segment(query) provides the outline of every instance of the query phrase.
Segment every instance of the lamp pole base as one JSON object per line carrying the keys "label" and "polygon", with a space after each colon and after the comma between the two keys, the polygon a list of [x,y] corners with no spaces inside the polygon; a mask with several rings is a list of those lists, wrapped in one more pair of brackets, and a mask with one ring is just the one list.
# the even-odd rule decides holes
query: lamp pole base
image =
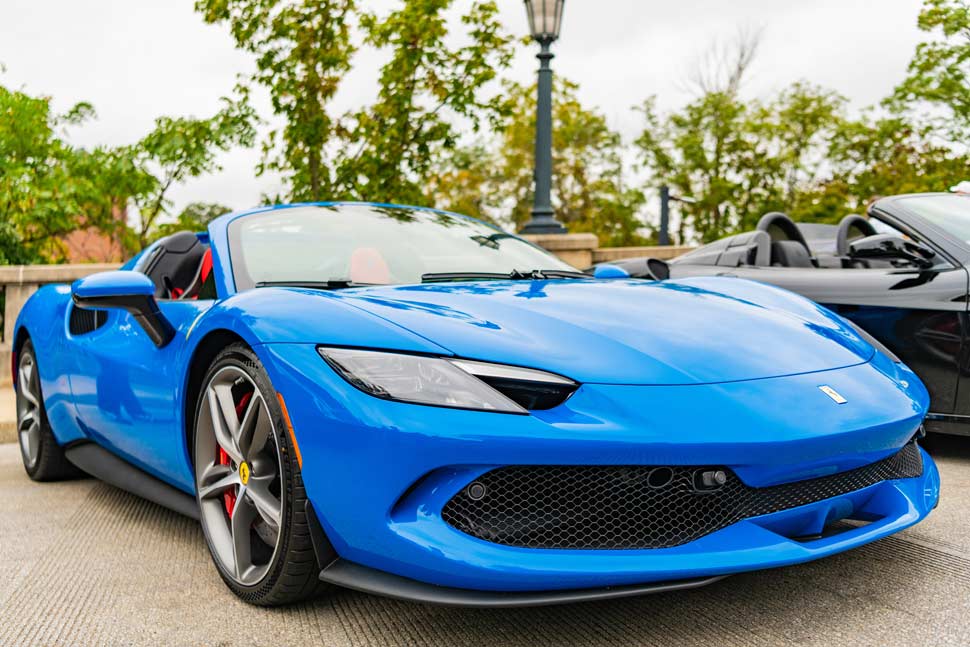
{"label": "lamp pole base", "polygon": [[564,234],[568,233],[566,227],[557,221],[553,220],[549,222],[538,222],[534,220],[526,224],[523,228],[520,233],[524,235],[549,234]]}
{"label": "lamp pole base", "polygon": [[525,235],[548,234],[563,234],[568,233],[566,227],[555,218],[551,210],[545,210],[537,211],[533,210],[531,219],[523,227],[520,233]]}

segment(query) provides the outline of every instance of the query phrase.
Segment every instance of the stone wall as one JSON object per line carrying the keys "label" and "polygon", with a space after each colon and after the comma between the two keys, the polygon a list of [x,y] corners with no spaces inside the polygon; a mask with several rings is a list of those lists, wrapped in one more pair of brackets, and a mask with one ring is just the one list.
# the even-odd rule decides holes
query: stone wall
{"label": "stone wall", "polygon": [[641,257],[652,257],[664,260],[668,260],[692,250],[691,246],[646,246],[599,248],[596,235],[587,233],[574,233],[576,234],[524,236],[525,238],[555,254],[568,263],[580,269],[585,269],[597,263],[608,262]]}

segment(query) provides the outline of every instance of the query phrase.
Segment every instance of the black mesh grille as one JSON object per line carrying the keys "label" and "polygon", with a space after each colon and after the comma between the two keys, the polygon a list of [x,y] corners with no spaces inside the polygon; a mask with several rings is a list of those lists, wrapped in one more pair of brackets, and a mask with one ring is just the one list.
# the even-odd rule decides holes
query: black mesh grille
{"label": "black mesh grille", "polygon": [[72,306],[69,318],[69,330],[72,335],[79,335],[89,333],[101,327],[106,321],[106,312],[101,310],[96,310],[84,309]]}
{"label": "black mesh grille", "polygon": [[[784,510],[845,494],[886,480],[916,477],[923,473],[922,457],[914,441],[892,456],[873,464],[829,476],[755,489],[744,484],[731,470],[721,467],[675,466],[511,466],[490,471],[455,495],[443,509],[443,518],[455,528],[481,539],[505,545],[534,548],[591,549],[634,549],[670,547],[684,544],[747,518]],[[727,482],[713,489],[698,488],[702,473],[722,470]]]}

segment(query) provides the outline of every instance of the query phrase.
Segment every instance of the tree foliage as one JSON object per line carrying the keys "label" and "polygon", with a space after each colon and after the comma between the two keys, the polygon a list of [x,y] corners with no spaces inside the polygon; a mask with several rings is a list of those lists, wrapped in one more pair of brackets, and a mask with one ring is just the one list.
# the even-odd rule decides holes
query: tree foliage
{"label": "tree foliage", "polygon": [[[843,96],[801,81],[765,99],[742,99],[739,88],[757,47],[740,38],[736,54],[721,51],[713,72],[695,74],[696,78],[714,80],[696,84],[702,93],[680,109],[660,115],[652,99],[643,104],[644,130],[635,143],[652,185],[669,184],[677,195],[693,197],[693,203],[681,205],[680,239],[707,241],[750,228],[768,211],[784,211],[798,220],[834,222],[849,213],[862,213],[873,198],[900,193],[944,190],[964,177],[970,165],[965,144],[953,135],[970,128],[970,5],[964,0],[927,0],[919,19],[921,29],[941,32],[944,38],[919,45],[908,76],[886,103],[893,111],[870,109],[852,115]],[[928,103],[946,116],[943,120],[926,118]]]}
{"label": "tree foliage", "polygon": [[340,135],[338,120],[330,114],[329,108],[344,75],[350,68],[352,56],[356,48],[351,39],[351,30],[357,10],[356,0],[197,0],[196,8],[208,23],[226,23],[238,47],[253,54],[257,68],[249,80],[268,89],[274,113],[284,119],[282,129],[272,131],[263,144],[264,160],[258,172],[270,170],[282,173],[290,185],[291,197],[295,201],[318,200],[334,196],[334,161],[327,158],[325,149]]}
{"label": "tree foliage", "polygon": [[58,257],[60,253],[59,237],[77,228],[79,214],[89,211],[91,222],[101,222],[105,217],[112,197],[103,190],[110,184],[109,169],[103,162],[112,156],[104,150],[86,151],[74,149],[63,141],[60,135],[62,127],[77,125],[94,114],[90,104],[80,103],[61,116],[52,112],[49,98],[32,96],[0,86],[0,263],[21,263],[34,262],[46,257]]}
{"label": "tree foliage", "polygon": [[832,222],[848,213],[865,213],[868,203],[881,196],[944,190],[966,177],[970,164],[966,153],[941,143],[937,132],[928,125],[916,125],[897,115],[878,117],[865,115],[861,118],[843,121],[826,149],[830,167],[829,173],[803,194],[800,216]]}
{"label": "tree foliage", "polygon": [[141,246],[147,243],[159,218],[167,213],[170,203],[167,196],[173,186],[186,180],[219,170],[216,159],[217,153],[226,151],[235,146],[251,146],[255,140],[255,115],[248,103],[223,99],[223,108],[211,117],[205,119],[162,117],[156,119],[154,128],[130,150],[136,164],[151,180],[147,189],[133,195],[138,211],[137,237]]}
{"label": "tree foliage", "polygon": [[[191,204],[175,217],[170,192],[178,184],[218,170],[218,156],[233,147],[255,145],[258,119],[248,98],[251,91],[266,90],[279,125],[262,138],[263,158],[255,173],[280,173],[285,184],[281,200],[361,199],[435,205],[517,227],[530,218],[534,176],[535,88],[502,81],[517,43],[502,29],[495,0],[397,0],[380,12],[360,0],[195,0],[204,21],[225,25],[239,48],[253,55],[256,70],[237,85],[238,96],[209,117],[159,117],[150,133],[127,146],[82,148],[68,144],[69,130],[96,116],[90,104],[81,103],[58,115],[48,99],[0,86],[0,263],[65,259],[64,235],[78,228],[97,228],[130,250],[178,228],[201,229],[226,207],[209,203]],[[639,106],[644,128],[631,144],[624,142],[599,111],[581,103],[577,85],[556,79],[553,110],[553,203],[557,216],[573,231],[594,232],[605,246],[647,242],[655,215],[647,198],[664,183],[692,203],[681,203],[680,241],[709,240],[752,227],[765,211],[783,210],[797,219],[833,222],[850,212],[862,212],[875,196],[943,189],[967,177],[970,124],[970,0],[926,0],[917,22],[928,38],[918,46],[905,79],[879,108],[856,111],[839,94],[806,82],[795,82],[765,97],[744,97],[744,82],[758,51],[760,33],[741,31],[733,41],[712,46],[685,81],[693,96],[683,107],[661,113],[652,97]],[[341,113],[334,106],[343,82],[365,48],[382,62],[374,72],[373,99]]]}
{"label": "tree foliage", "polygon": [[[609,127],[603,115],[582,105],[577,96],[578,85],[561,79],[553,87],[553,203],[558,219],[568,225],[571,231],[596,233],[603,244],[626,245],[646,242],[640,231],[644,225],[636,216],[645,199],[640,189],[625,186],[624,149],[620,136]],[[512,110],[490,142],[469,147],[450,159],[432,184],[431,199],[439,206],[493,219],[514,228],[529,220],[533,199],[534,143],[536,112],[536,87],[507,84],[505,93],[511,104]]]}
{"label": "tree foliage", "polygon": [[152,231],[152,239],[157,239],[181,231],[205,232],[210,222],[220,216],[232,212],[231,208],[218,203],[194,202],[189,204],[182,210],[174,221],[160,224]]}
{"label": "tree foliage", "polygon": [[[162,117],[156,120],[156,127],[139,142],[126,146],[85,149],[71,146],[65,139],[66,129],[94,117],[93,107],[82,102],[61,115],[51,112],[50,99],[0,87],[0,263],[23,263],[65,260],[64,236],[79,229],[93,229],[120,243],[126,251],[134,251],[147,242],[170,208],[169,192],[177,183],[217,170],[216,154],[233,146],[251,144],[255,135],[253,111],[245,104],[226,101],[222,110],[208,119]],[[136,228],[129,227],[129,207],[135,207]]]}
{"label": "tree foliage", "polygon": [[[238,47],[255,54],[257,70],[249,80],[269,91],[274,111],[285,123],[264,142],[264,161],[258,172],[281,172],[289,186],[285,200],[319,200],[344,198],[420,202],[434,162],[456,148],[461,131],[476,131],[484,124],[494,125],[506,112],[501,97],[490,96],[485,89],[511,61],[513,40],[502,31],[495,0],[474,0],[459,18],[463,33],[457,35],[448,19],[455,0],[402,0],[387,15],[379,15],[353,0],[197,0],[196,7],[210,23],[227,23]],[[331,105],[358,48],[365,46],[390,54],[380,71],[374,103],[336,116]],[[354,43],[354,33],[361,34],[362,43]]]}
{"label": "tree foliage", "polygon": [[693,101],[681,110],[667,115],[657,114],[654,100],[648,100],[641,108],[647,125],[634,144],[640,149],[646,166],[657,184],[668,184],[677,194],[693,198],[689,214],[681,223],[681,240],[685,227],[698,231],[705,240],[717,238],[734,229],[739,223],[730,210],[737,203],[750,203],[762,184],[751,177],[749,171],[760,172],[759,166],[752,169],[755,152],[747,135],[748,108],[733,95],[715,91]]}
{"label": "tree foliage", "polygon": [[466,32],[459,45],[448,44],[454,39],[445,17],[454,0],[407,0],[383,19],[372,13],[363,14],[362,22],[368,44],[381,49],[390,49],[390,59],[381,69],[377,102],[351,114],[347,131],[347,148],[355,152],[341,159],[337,190],[355,197],[416,204],[423,200],[436,161],[455,149],[463,132],[477,133],[483,125],[497,127],[509,112],[508,102],[500,95],[483,91],[495,79],[497,70],[507,67],[512,57],[511,38],[504,34],[497,16],[498,10],[494,1],[476,1],[459,20]]}
{"label": "tree foliage", "polygon": [[926,0],[918,18],[918,25],[921,30],[933,35],[933,39],[920,43],[910,64],[908,74],[887,103],[894,109],[908,111],[911,117],[918,117],[925,106],[935,111],[931,113],[941,131],[947,132],[955,139],[965,138],[970,132],[970,3],[966,0]]}

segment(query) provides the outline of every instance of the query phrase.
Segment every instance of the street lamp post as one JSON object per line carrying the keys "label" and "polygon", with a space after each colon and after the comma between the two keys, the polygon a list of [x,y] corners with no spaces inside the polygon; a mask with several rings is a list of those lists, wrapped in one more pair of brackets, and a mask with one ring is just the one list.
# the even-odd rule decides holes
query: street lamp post
{"label": "street lamp post", "polygon": [[[660,201],[661,205],[660,218],[660,228],[658,236],[658,244],[661,246],[666,246],[671,244],[669,233],[670,209],[669,202],[677,202],[692,205],[696,203],[695,199],[691,197],[674,195],[670,191],[669,186],[663,184],[660,188]],[[680,217],[683,218],[683,212]]]}
{"label": "street lamp post", "polygon": [[540,44],[537,92],[537,110],[535,143],[534,202],[530,220],[521,231],[525,234],[566,234],[566,229],[555,217],[551,202],[552,166],[552,73],[550,62],[553,57],[550,45],[559,37],[564,0],[525,0],[532,37]]}

